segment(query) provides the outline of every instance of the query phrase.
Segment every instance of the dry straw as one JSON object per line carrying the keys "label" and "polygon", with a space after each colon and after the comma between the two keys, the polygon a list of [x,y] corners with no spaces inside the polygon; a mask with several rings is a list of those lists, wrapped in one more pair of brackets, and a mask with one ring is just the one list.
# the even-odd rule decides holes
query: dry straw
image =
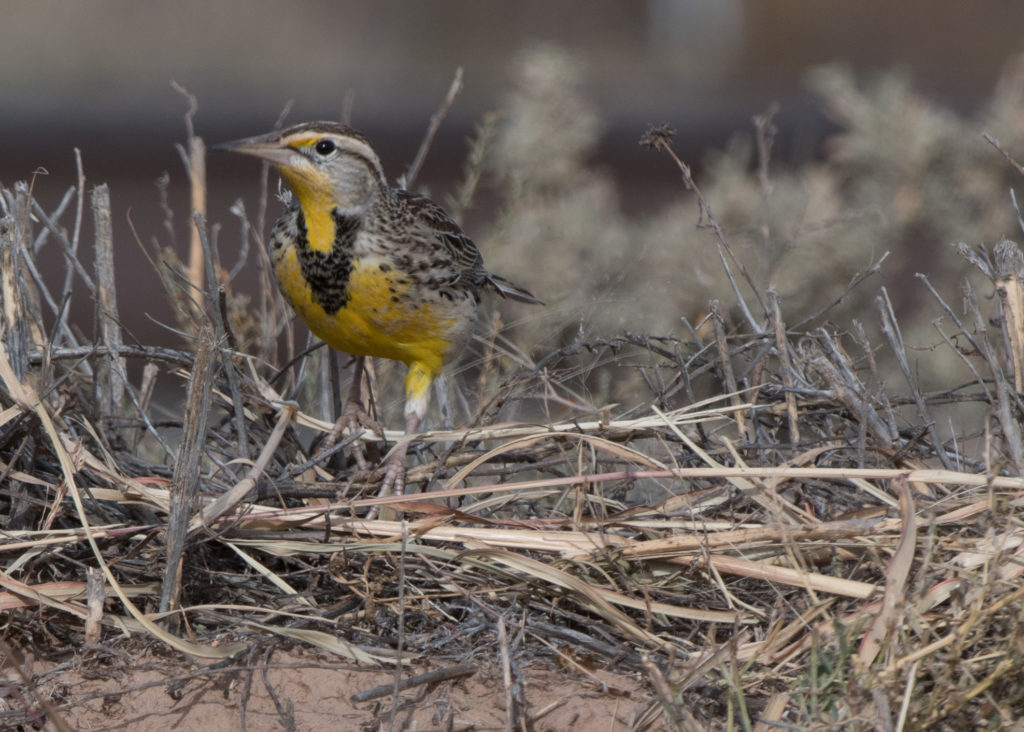
{"label": "dry straw", "polygon": [[[359,663],[384,666],[444,658],[453,678],[473,672],[464,662],[490,649],[511,676],[511,638],[526,639],[517,653],[564,656],[578,670],[610,665],[643,673],[657,701],[632,721],[635,730],[662,722],[681,728],[737,714],[768,723],[841,722],[859,714],[922,727],[943,719],[1022,710],[1019,688],[1024,534],[1018,516],[1024,490],[1021,434],[1024,315],[1020,250],[1011,243],[963,251],[999,297],[987,299],[968,289],[960,312],[933,289],[946,343],[931,356],[965,364],[972,380],[936,390],[921,387],[884,290],[877,301],[887,343],[878,347],[818,320],[796,331],[786,327],[779,301],[744,269],[683,162],[676,160],[721,248],[723,265],[741,278],[689,339],[625,336],[572,344],[541,359],[482,339],[482,405],[467,426],[418,434],[410,483],[424,492],[377,499],[378,474],[360,474],[338,456],[319,456],[309,437],[331,427],[287,395],[266,361],[230,345],[253,341],[233,331],[241,321],[201,214],[194,221],[202,265],[164,274],[195,307],[185,310],[189,349],[131,343],[119,329],[111,252],[110,199],[102,185],[91,196],[97,254],[91,271],[78,245],[86,193],[80,183],[55,213],[45,212],[25,184],[2,190],[0,361],[1,604],[8,644],[34,637],[39,654],[90,643],[162,643],[198,659],[241,659],[269,635],[317,647]],[[620,373],[640,372],[653,391],[649,399],[588,413],[566,413],[587,384],[573,357],[582,352]],[[153,382],[189,384],[180,410],[161,417],[151,402]],[[70,301],[95,303],[97,337],[78,336],[65,316]],[[62,290],[52,291],[35,267],[42,249],[65,262]],[[187,144],[193,185],[201,185],[200,143]],[[645,142],[672,155],[671,134],[660,128]],[[368,446],[392,447],[399,433],[357,436]],[[386,504],[402,520],[366,519],[372,508]],[[902,389],[876,365],[883,356],[896,364]],[[79,204],[70,235],[62,222],[69,199]],[[948,688],[949,694],[913,695],[919,688]]]}

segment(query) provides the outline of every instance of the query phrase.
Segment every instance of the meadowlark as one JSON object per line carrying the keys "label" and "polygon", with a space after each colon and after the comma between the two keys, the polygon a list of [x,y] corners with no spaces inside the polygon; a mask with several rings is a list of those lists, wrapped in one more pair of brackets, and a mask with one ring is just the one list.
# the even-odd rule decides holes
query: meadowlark
{"label": "meadowlark", "polygon": [[[441,207],[425,197],[388,185],[379,159],[367,138],[350,128],[333,122],[311,122],[216,147],[261,158],[274,165],[295,195],[274,226],[268,244],[275,275],[285,299],[311,331],[331,347],[357,357],[348,401],[335,427],[334,435],[363,426],[379,429],[362,408],[361,392],[365,357],[381,357],[406,363],[408,371],[405,383],[405,428],[407,436],[388,456],[380,495],[404,491],[408,438],[419,430],[428,406],[430,388],[445,363],[458,355],[472,332],[481,293],[486,290],[526,303],[541,303],[529,292],[486,270],[478,248]],[[357,464],[365,469],[365,457],[356,449]]]}

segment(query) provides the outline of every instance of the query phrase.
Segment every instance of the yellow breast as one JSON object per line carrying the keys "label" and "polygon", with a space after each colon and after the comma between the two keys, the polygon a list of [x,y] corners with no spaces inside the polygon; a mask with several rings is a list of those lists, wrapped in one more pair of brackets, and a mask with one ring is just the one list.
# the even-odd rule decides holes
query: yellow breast
{"label": "yellow breast", "polygon": [[434,375],[439,374],[444,361],[465,337],[472,326],[473,308],[469,304],[423,297],[403,274],[376,257],[357,258],[353,260],[347,288],[348,300],[337,312],[327,313],[313,297],[309,283],[303,278],[295,247],[284,247],[275,255],[275,271],[283,293],[299,316],[312,332],[333,348],[353,355],[381,357],[419,365]]}

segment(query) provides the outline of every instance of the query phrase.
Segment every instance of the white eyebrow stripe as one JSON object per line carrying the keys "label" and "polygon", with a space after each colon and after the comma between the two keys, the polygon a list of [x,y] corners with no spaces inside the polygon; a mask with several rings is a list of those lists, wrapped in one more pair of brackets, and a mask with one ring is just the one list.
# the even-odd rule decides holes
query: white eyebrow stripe
{"label": "white eyebrow stripe", "polygon": [[385,180],[381,163],[376,153],[369,145],[362,141],[351,137],[329,135],[342,150],[360,156],[369,162],[375,170],[382,181]]}

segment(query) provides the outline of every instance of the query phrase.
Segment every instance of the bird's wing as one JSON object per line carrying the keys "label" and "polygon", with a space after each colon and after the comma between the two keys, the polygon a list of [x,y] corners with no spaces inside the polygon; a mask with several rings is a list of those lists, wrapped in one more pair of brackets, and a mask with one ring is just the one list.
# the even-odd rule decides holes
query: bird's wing
{"label": "bird's wing", "polygon": [[402,191],[401,193],[410,209],[421,236],[417,239],[423,239],[432,244],[440,244],[446,249],[452,261],[452,268],[455,273],[454,282],[461,280],[475,287],[486,286],[491,288],[501,296],[532,304],[544,304],[529,292],[506,279],[488,272],[484,267],[481,253],[475,244],[458,225],[439,205],[424,197]]}
{"label": "bird's wing", "polygon": [[425,197],[403,191],[401,193],[413,216],[413,221],[419,236],[415,237],[430,245],[441,245],[451,258],[452,268],[460,279],[464,278],[474,285],[479,285],[485,280],[487,273],[483,266],[482,256],[474,242],[440,206]]}

